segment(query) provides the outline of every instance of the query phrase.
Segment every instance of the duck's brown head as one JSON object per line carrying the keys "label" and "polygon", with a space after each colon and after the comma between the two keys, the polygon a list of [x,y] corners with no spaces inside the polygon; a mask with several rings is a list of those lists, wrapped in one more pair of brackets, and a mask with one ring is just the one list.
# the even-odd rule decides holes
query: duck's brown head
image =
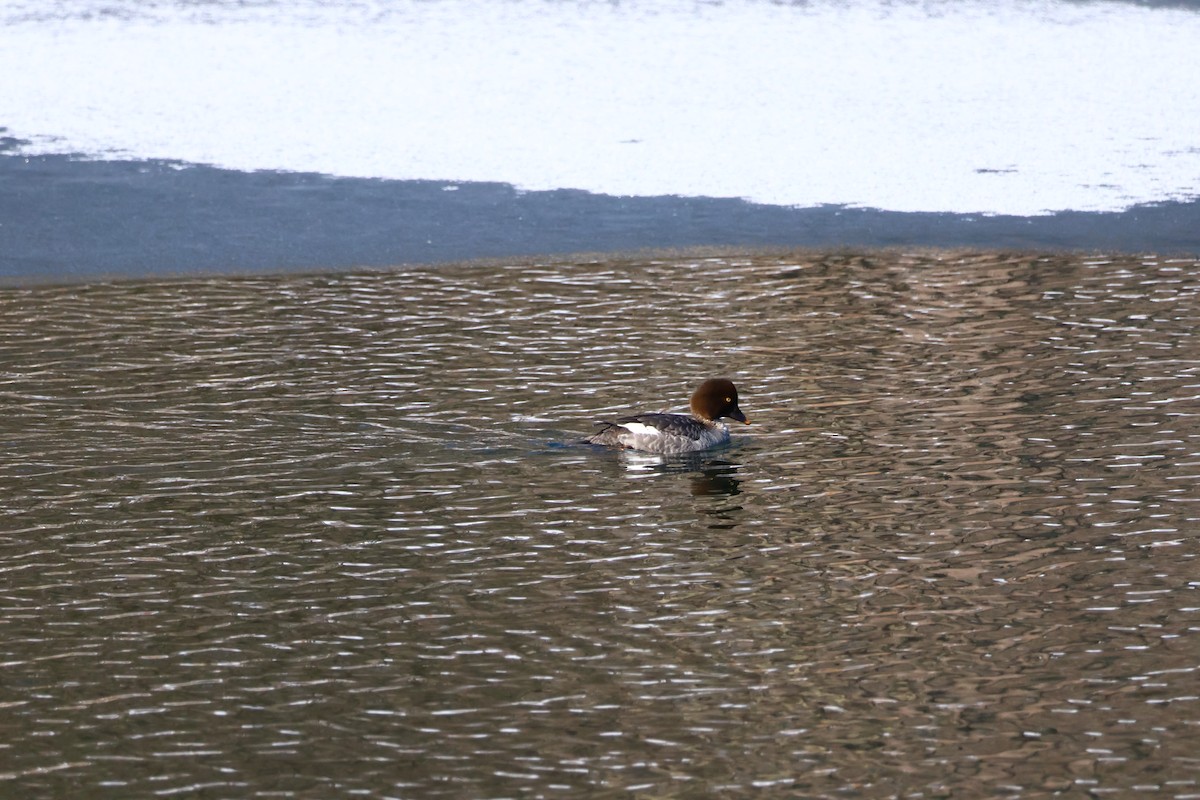
{"label": "duck's brown head", "polygon": [[708,421],[714,421],[723,417],[730,418],[745,424],[750,423],[738,406],[738,394],[735,386],[729,379],[710,379],[703,382],[692,395],[690,402],[692,414],[697,418]]}

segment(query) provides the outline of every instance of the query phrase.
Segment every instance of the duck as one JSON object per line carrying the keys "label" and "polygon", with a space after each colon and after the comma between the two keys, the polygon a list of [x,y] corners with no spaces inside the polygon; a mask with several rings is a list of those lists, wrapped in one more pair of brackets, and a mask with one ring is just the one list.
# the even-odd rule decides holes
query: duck
{"label": "duck", "polygon": [[708,379],[700,384],[690,398],[691,415],[667,413],[646,413],[622,417],[610,422],[597,422],[601,429],[582,441],[589,444],[629,449],[658,454],[679,454],[705,450],[730,442],[729,428],[719,420],[726,417],[744,424],[751,424],[738,405],[738,392],[733,382],[724,378]]}

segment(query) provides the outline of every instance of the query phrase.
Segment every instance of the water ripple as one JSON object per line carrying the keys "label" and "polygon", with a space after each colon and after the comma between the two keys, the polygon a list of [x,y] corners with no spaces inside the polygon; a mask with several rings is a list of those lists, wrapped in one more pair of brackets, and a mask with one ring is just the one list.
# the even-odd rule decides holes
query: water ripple
{"label": "water ripple", "polygon": [[[1194,687],[1200,612],[1194,536],[1200,478],[1199,262],[1181,258],[849,253],[484,265],[331,275],[99,284],[0,291],[0,488],[0,659],[7,677],[0,707],[19,735],[0,747],[0,781],[27,796],[106,791],[137,795],[466,796],[657,793],[750,795],[779,788],[807,796],[1077,792],[1185,796],[1200,792],[1192,747],[1200,700]],[[678,409],[701,377],[733,375],[753,422],[724,450],[676,460],[568,446],[599,418],[631,409]]]}

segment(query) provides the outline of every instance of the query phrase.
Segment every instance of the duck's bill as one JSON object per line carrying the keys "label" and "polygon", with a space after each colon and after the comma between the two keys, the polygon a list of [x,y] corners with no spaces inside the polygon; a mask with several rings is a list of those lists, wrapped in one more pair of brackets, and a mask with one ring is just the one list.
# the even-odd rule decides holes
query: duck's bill
{"label": "duck's bill", "polygon": [[744,414],[744,413],[738,410],[728,415],[728,416],[733,419],[744,424],[751,424]]}

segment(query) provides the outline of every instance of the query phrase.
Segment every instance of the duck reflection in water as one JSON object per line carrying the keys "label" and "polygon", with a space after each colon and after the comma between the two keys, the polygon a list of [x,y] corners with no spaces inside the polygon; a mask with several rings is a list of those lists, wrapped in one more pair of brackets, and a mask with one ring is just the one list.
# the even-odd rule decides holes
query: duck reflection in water
{"label": "duck reflection in water", "polygon": [[713,458],[711,454],[695,453],[676,456],[667,456],[627,450],[620,452],[620,458],[628,471],[661,474],[691,475],[691,493],[695,496],[732,496],[740,494],[740,480],[735,476],[741,464],[722,459]]}

